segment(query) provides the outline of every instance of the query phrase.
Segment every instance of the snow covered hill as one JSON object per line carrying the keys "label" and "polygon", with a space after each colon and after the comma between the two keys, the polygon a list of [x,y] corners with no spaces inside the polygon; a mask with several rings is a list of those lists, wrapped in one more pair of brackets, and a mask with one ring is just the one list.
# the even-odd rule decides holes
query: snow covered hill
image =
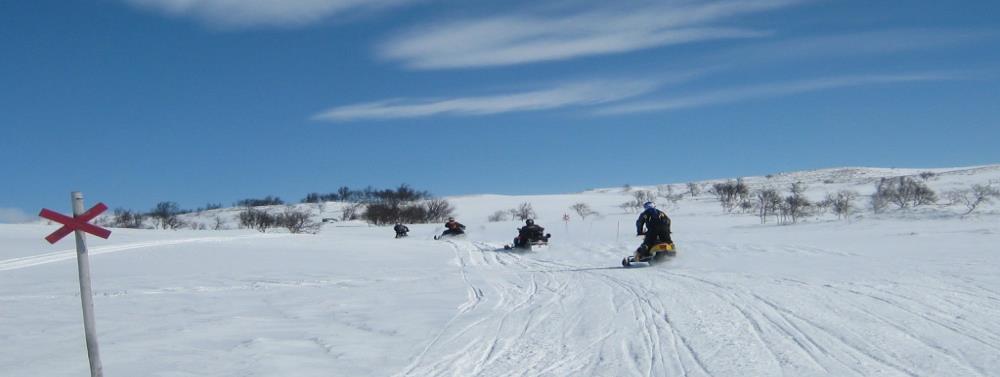
{"label": "snow covered hill", "polygon": [[[354,222],[327,223],[316,235],[231,229],[170,231],[115,229],[110,241],[90,238],[97,321],[106,376],[994,376],[1000,368],[1000,205],[995,201],[964,217],[965,207],[945,200],[945,192],[981,184],[1000,185],[1000,165],[969,168],[915,170],[856,168],[817,170],[743,179],[751,189],[774,188],[786,193],[791,182],[803,182],[814,202],[845,188],[860,193],[855,214],[847,221],[829,213],[816,213],[793,225],[764,224],[752,214],[726,214],[712,194],[684,195],[686,184],[592,190],[575,194],[522,196],[480,195],[449,198],[469,233],[465,239],[433,241],[441,225],[411,225],[411,238],[393,240],[391,229]],[[43,223],[0,226],[0,376],[80,376],[88,371],[72,241],[50,246],[41,239],[55,227]],[[676,197],[657,201],[671,216],[680,255],[662,266],[623,269],[618,262],[641,242],[633,236],[635,215],[619,207],[641,189]],[[905,175],[925,183],[942,197],[938,204],[875,214],[865,208],[879,178]],[[551,247],[526,253],[499,251],[512,238],[519,221],[488,222],[488,215],[531,202],[540,224],[553,234]],[[219,216],[233,229],[237,210],[225,209],[189,215],[187,220],[209,223]],[[320,218],[338,218],[343,204],[300,205]],[[568,207],[582,202],[601,214],[582,219]],[[703,189],[721,181],[697,182]]]}

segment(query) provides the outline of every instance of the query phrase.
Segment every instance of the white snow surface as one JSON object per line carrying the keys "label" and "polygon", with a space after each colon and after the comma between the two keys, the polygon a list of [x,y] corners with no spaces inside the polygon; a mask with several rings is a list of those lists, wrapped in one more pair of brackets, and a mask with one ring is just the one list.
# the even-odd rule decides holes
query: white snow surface
{"label": "white snow surface", "polygon": [[[962,206],[942,204],[876,215],[861,209],[849,221],[819,214],[793,225],[763,224],[751,214],[725,214],[710,193],[659,205],[671,216],[679,256],[659,266],[622,268],[618,262],[642,241],[634,236],[635,215],[617,207],[632,196],[617,187],[574,194],[526,196],[478,195],[451,198],[458,220],[469,226],[466,239],[432,241],[441,224],[411,225],[411,238],[394,240],[390,227],[369,227],[357,222],[327,223],[316,235],[242,230],[115,230],[108,241],[89,236],[97,328],[105,376],[996,376],[1000,369],[1000,206],[993,202],[964,217]],[[83,376],[88,369],[72,236],[53,246],[41,239],[57,226],[41,224],[0,225],[0,376]],[[935,172],[926,182],[937,192],[1000,181],[1000,166],[949,169],[835,169],[746,178],[750,186],[786,189],[791,182],[803,181],[814,200],[846,187],[869,195],[880,177]],[[549,248],[522,253],[501,251],[520,222],[486,222],[488,214],[529,201],[553,238]],[[584,201],[603,215],[580,219],[568,206]],[[337,217],[338,204],[329,203],[316,217]],[[229,209],[189,217],[209,221]]]}

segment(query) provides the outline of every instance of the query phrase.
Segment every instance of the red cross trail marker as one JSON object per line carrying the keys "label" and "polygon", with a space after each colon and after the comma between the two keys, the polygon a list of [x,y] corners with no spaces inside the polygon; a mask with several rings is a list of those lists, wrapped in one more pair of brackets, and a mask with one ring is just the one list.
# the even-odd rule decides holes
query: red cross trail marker
{"label": "red cross trail marker", "polygon": [[65,225],[45,238],[49,243],[53,244],[72,232],[76,230],[81,230],[99,237],[106,239],[110,236],[111,231],[89,223],[89,221],[109,208],[103,203],[99,203],[82,214],[75,217],[69,217],[47,209],[42,209],[38,216],[60,223]]}
{"label": "red cross trail marker", "polygon": [[92,377],[103,377],[103,369],[100,359],[93,308],[93,299],[90,276],[89,257],[86,242],[85,232],[106,239],[110,236],[111,232],[88,222],[108,209],[102,202],[84,212],[83,194],[79,192],[71,192],[71,198],[73,213],[73,217],[66,216],[47,209],[42,209],[39,216],[62,224],[63,226],[45,238],[52,245],[70,233],[75,233],[77,254],[78,269],[81,293],[81,301],[83,313],[85,336]]}

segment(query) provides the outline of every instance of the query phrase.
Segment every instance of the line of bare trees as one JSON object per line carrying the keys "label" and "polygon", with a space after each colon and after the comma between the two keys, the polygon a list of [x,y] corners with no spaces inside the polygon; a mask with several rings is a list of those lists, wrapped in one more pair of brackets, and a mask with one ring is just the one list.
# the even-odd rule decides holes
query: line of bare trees
{"label": "line of bare trees", "polygon": [[316,233],[320,228],[321,224],[313,220],[311,213],[305,210],[301,210],[290,206],[285,208],[283,212],[275,214],[270,213],[266,211],[252,207],[247,207],[238,215],[239,223],[242,228],[254,229],[265,233],[268,229],[278,227],[287,229],[291,233]]}
{"label": "line of bare trees", "polygon": [[488,216],[488,222],[497,222],[506,221],[509,219],[517,219],[522,220],[533,219],[537,219],[537,215],[530,202],[523,202],[516,207],[505,210],[499,210]]}

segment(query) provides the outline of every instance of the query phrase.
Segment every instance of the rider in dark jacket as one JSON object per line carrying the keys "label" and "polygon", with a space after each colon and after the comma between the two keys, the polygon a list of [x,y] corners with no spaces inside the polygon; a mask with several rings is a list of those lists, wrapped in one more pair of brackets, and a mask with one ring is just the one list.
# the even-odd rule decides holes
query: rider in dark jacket
{"label": "rider in dark jacket", "polygon": [[665,213],[655,208],[655,205],[651,202],[647,202],[643,204],[644,210],[640,215],[636,222],[637,236],[645,236],[643,243],[637,250],[637,256],[648,256],[649,248],[658,243],[673,243],[670,234],[671,219]]}
{"label": "rider in dark jacket", "polygon": [[450,217],[445,225],[444,225],[447,229],[443,232],[441,236],[458,235],[464,234],[464,231],[466,227],[462,224],[457,222],[453,217]]}
{"label": "rider in dark jacket", "polygon": [[535,241],[547,241],[548,237],[544,233],[544,228],[538,225],[536,225],[532,219],[527,219],[525,222],[525,226],[518,229],[519,235],[514,240],[514,247],[523,247]]}
{"label": "rider in dark jacket", "polygon": [[404,225],[400,223],[397,223],[394,227],[394,232],[395,230],[396,234],[395,238],[400,238],[408,236],[409,228]]}

